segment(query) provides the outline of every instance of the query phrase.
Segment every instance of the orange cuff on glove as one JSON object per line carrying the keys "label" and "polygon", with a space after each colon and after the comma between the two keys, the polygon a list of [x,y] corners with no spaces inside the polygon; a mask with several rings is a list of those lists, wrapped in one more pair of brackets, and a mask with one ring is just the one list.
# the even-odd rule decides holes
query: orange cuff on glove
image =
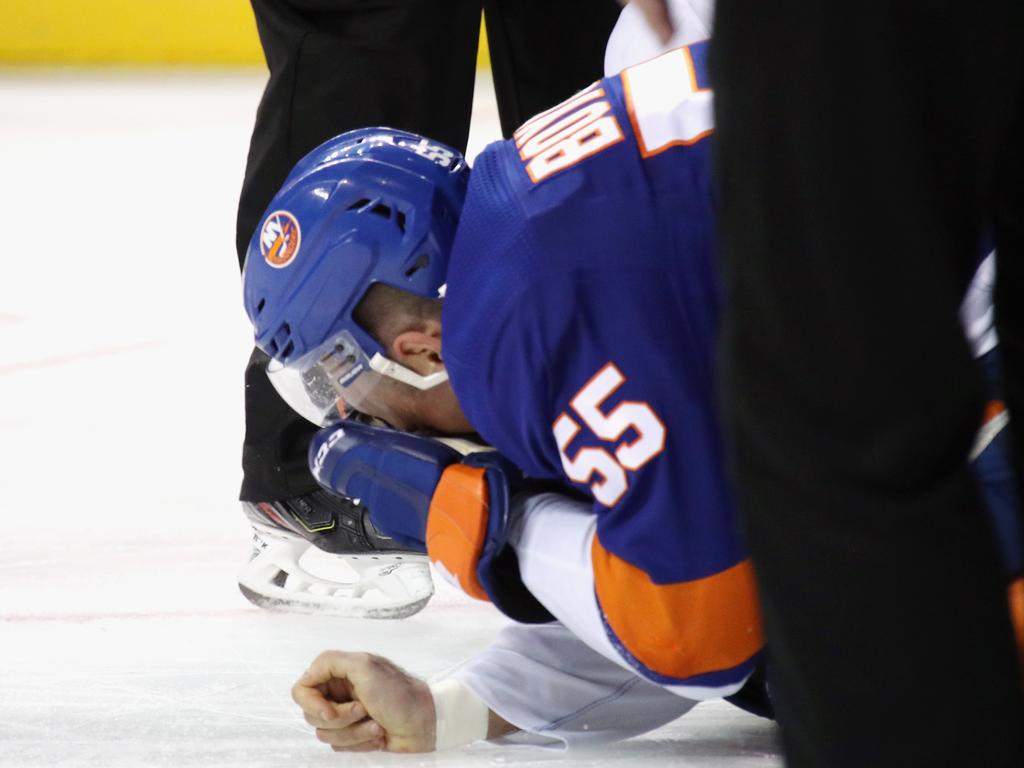
{"label": "orange cuff on glove", "polygon": [[426,546],[429,557],[438,569],[455,579],[459,588],[472,597],[486,601],[491,601],[478,579],[476,568],[486,540],[489,517],[489,493],[484,469],[456,464],[449,467],[444,471],[430,504],[426,529]]}

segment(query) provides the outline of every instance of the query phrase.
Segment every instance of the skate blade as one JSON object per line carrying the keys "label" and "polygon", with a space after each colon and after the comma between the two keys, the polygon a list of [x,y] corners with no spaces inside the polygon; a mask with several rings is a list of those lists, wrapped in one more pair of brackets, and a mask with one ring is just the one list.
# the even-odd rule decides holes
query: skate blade
{"label": "skate blade", "polygon": [[250,602],[267,609],[354,618],[404,618],[422,610],[433,594],[434,588],[426,556],[413,554],[373,552],[356,555],[337,555],[323,552],[299,538],[256,536],[257,547],[253,557],[238,576],[239,588]]}
{"label": "skate blade", "polygon": [[415,602],[390,606],[368,606],[356,601],[344,605],[336,603],[308,602],[298,598],[282,597],[270,597],[254,592],[239,582],[239,590],[251,603],[263,609],[282,612],[331,616],[342,618],[369,619],[403,619],[418,613],[428,604],[431,595]]}

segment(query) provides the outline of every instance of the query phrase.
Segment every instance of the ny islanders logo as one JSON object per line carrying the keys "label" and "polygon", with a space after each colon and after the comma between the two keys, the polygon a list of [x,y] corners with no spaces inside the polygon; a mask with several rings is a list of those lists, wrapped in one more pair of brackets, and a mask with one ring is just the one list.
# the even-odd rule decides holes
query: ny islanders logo
{"label": "ny islanders logo", "polygon": [[300,227],[296,218],[287,211],[279,210],[268,215],[263,225],[260,235],[260,246],[261,252],[267,263],[276,268],[284,268],[293,261],[299,250],[301,239]]}

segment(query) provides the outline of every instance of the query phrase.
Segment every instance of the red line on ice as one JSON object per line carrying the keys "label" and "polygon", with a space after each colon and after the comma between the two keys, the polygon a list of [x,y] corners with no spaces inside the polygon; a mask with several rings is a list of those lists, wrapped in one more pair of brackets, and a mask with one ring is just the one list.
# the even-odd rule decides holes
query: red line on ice
{"label": "red line on ice", "polygon": [[152,612],[117,612],[99,613],[37,614],[26,613],[20,614],[0,614],[0,622],[83,622],[109,620],[132,620],[182,618],[221,618],[239,616],[248,616],[267,615],[266,611],[254,608],[211,611],[174,611]]}
{"label": "red line on ice", "polygon": [[44,358],[16,363],[0,365],[0,375],[63,365],[80,361],[144,350],[158,346],[157,342],[147,342],[138,344],[104,347],[98,348],[80,353]]}

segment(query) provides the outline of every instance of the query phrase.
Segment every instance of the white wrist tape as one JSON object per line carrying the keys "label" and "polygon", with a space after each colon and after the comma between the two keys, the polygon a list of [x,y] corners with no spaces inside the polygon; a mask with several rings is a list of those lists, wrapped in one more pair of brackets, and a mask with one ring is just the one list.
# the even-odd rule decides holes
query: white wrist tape
{"label": "white wrist tape", "polygon": [[439,751],[459,747],[487,738],[489,722],[489,709],[486,703],[464,684],[451,677],[429,685],[434,701],[436,716],[436,736],[435,749]]}

